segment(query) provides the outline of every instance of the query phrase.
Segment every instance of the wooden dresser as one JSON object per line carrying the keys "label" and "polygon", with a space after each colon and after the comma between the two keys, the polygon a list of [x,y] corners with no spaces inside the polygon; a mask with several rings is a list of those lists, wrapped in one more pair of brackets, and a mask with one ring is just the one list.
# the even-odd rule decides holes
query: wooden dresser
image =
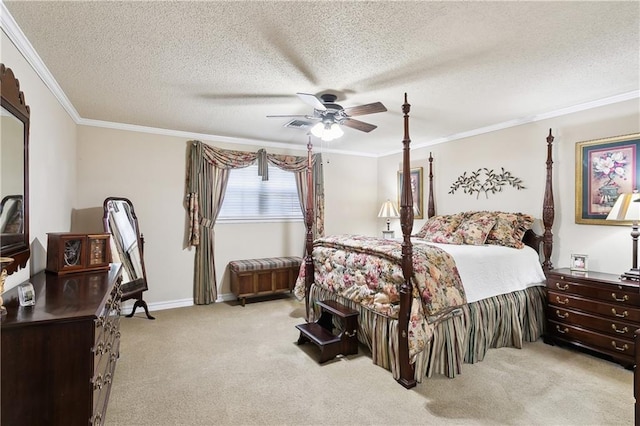
{"label": "wooden dresser", "polygon": [[4,302],[8,312],[1,325],[1,425],[98,425],[103,423],[115,367],[119,354],[120,274],[121,264],[111,264],[109,271],[67,274],[60,276],[43,272],[30,278],[35,290],[36,305],[27,307],[20,307],[17,286],[4,293]]}
{"label": "wooden dresser", "polygon": [[546,343],[567,343],[604,354],[628,368],[633,368],[635,361],[635,348],[634,333],[640,326],[640,296],[638,283],[633,281],[620,280],[618,275],[595,272],[573,272],[568,269],[560,269],[547,272],[547,327],[545,338]]}

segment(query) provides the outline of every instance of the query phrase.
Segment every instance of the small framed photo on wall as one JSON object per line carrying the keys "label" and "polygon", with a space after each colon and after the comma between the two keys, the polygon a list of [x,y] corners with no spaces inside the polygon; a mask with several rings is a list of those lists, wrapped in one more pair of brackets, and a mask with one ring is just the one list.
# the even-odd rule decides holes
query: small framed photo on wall
{"label": "small framed photo on wall", "polygon": [[570,265],[570,269],[573,271],[584,272],[588,271],[588,255],[582,254],[571,254]]}

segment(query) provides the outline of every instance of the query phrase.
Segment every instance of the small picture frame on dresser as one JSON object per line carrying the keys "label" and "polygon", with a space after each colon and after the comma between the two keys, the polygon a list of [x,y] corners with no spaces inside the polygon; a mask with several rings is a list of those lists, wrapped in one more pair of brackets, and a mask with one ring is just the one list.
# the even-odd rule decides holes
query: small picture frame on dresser
{"label": "small picture frame on dresser", "polygon": [[571,254],[570,265],[570,270],[578,272],[588,272],[588,255],[582,254]]}
{"label": "small picture frame on dresser", "polygon": [[33,285],[29,282],[30,283],[20,284],[18,287],[19,300],[20,306],[31,306],[35,305],[35,291]]}

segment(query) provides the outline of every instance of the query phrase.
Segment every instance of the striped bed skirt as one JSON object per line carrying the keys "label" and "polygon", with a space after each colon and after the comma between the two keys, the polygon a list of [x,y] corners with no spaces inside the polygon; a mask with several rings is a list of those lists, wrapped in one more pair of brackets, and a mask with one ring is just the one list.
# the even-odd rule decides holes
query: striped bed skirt
{"label": "striped bed skirt", "polygon": [[[522,348],[523,342],[534,342],[543,335],[545,320],[544,304],[545,298],[545,286],[535,286],[527,289],[474,302],[461,307],[456,314],[436,325],[433,338],[427,347],[417,356],[415,364],[415,380],[421,382],[424,377],[430,377],[434,374],[441,374],[452,378],[462,372],[462,364],[482,361],[489,348],[510,347]],[[400,378],[397,341],[398,321],[376,313],[312,284],[309,301],[326,300],[337,300],[359,312],[359,322],[358,339],[371,350],[373,363],[391,371],[395,379]],[[308,321],[315,321],[320,313],[314,302],[310,304],[311,310]]]}

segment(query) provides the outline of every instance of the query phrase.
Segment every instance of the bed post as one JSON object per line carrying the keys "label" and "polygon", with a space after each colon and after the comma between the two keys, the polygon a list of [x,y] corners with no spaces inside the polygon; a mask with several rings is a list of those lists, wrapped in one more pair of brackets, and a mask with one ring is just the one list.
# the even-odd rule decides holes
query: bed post
{"label": "bed post", "polygon": [[435,204],[434,200],[433,177],[433,172],[432,167],[433,159],[431,151],[428,159],[429,163],[429,195],[428,200],[427,219],[435,216]]}
{"label": "bed post", "polygon": [[402,109],[404,117],[403,161],[402,170],[403,175],[401,195],[400,217],[403,236],[402,249],[402,268],[404,281],[400,288],[400,308],[398,318],[398,353],[400,372],[398,382],[407,389],[416,386],[414,369],[409,359],[408,328],[410,318],[412,301],[412,284],[411,280],[413,275],[412,250],[412,243],[410,238],[414,221],[413,200],[411,188],[410,165],[409,111],[411,106],[407,101],[407,94],[405,93]]}
{"label": "bed post", "polygon": [[552,185],[552,146],[554,139],[552,135],[552,129],[549,129],[549,134],[546,139],[547,143],[546,177],[546,181],[543,205],[543,222],[544,226],[543,243],[543,247],[544,261],[542,265],[544,272],[553,269],[552,261],[550,260],[553,246],[553,234],[551,229],[554,221],[554,203]]}
{"label": "bed post", "polygon": [[314,270],[312,254],[313,246],[314,200],[314,192],[315,188],[313,184],[313,165],[311,136],[307,144],[308,153],[307,176],[307,196],[306,217],[305,221],[306,229],[306,245],[305,268],[305,310],[306,320],[309,321],[309,295],[311,287],[314,281]]}

